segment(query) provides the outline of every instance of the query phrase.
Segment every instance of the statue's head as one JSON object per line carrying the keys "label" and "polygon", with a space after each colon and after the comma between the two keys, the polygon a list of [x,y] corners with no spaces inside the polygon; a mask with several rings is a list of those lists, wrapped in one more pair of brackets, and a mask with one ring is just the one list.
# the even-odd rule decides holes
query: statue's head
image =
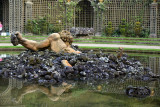
{"label": "statue's head", "polygon": [[60,36],[63,41],[64,42],[69,45],[71,45],[73,41],[73,37],[72,37],[70,32],[66,30],[61,30],[63,31],[59,32]]}
{"label": "statue's head", "polygon": [[123,47],[119,47],[119,50],[123,50]]}
{"label": "statue's head", "polygon": [[15,32],[14,31],[11,35],[11,43],[15,46],[17,46],[19,44],[17,36],[17,33]]}

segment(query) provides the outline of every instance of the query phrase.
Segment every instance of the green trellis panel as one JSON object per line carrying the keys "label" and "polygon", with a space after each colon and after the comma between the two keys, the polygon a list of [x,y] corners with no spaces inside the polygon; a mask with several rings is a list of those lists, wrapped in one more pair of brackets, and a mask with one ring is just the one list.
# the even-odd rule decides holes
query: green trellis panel
{"label": "green trellis panel", "polygon": [[[134,17],[141,17],[143,21],[142,22],[144,28],[149,29],[150,27],[150,7],[151,1],[149,4],[148,0],[107,0],[109,1],[107,5],[107,10],[103,12],[103,14],[101,18],[97,18],[97,12],[93,11],[93,17],[94,17],[91,25],[93,25],[94,29],[98,31],[102,29],[110,20],[112,23],[114,28],[117,28],[121,22],[121,19],[126,19],[127,22],[131,22],[135,20],[136,18]],[[66,12],[65,6],[66,0],[60,2],[59,0],[30,0],[33,2],[32,9],[32,19],[35,19],[40,16],[40,17],[49,16],[48,18],[48,22],[60,27],[62,29],[69,29],[70,27],[66,22],[65,16]],[[25,28],[25,24],[27,17],[26,19],[25,12],[26,12],[25,8],[27,0],[7,0],[9,1],[4,3],[5,8],[3,10],[5,11],[3,17],[3,22],[5,22],[5,29],[9,29],[10,32],[17,30],[23,32]],[[160,0],[157,0],[158,4],[158,10],[157,25],[157,29],[158,37],[160,37]],[[78,3],[83,0],[71,0]],[[88,0],[89,2],[93,2],[95,0]],[[73,18],[81,17],[81,15],[77,16]],[[74,26],[78,27],[77,25]],[[74,18],[73,21],[75,21]]]}
{"label": "green trellis panel", "polygon": [[42,17],[47,17],[48,22],[60,27],[63,29],[64,25],[63,21],[64,19],[60,16],[64,14],[63,2],[58,2],[55,0],[32,0],[33,5],[32,6],[32,19],[36,19]]}
{"label": "green trellis panel", "polygon": [[158,30],[157,34],[158,32],[158,38],[160,38],[160,0],[158,0],[158,12],[157,25],[157,32]]}
{"label": "green trellis panel", "polygon": [[110,3],[108,3],[108,9],[105,11],[104,16],[104,21],[106,25],[110,20],[113,24],[113,27],[117,28],[120,24],[122,19],[126,19],[126,20],[128,23],[132,21],[139,21],[135,18],[137,17],[137,19],[140,18],[142,18],[143,26],[148,29],[150,28],[150,11],[149,2],[148,4],[144,4],[146,3],[146,0],[141,1],[141,0],[136,2],[132,2],[132,0],[110,0]]}

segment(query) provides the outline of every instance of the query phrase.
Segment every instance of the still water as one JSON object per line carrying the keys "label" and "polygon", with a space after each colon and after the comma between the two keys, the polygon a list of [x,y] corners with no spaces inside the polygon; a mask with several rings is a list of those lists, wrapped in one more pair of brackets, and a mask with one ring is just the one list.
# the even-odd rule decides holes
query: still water
{"label": "still water", "polygon": [[[54,86],[50,85],[44,86],[40,86],[40,85],[28,82],[25,80],[21,81],[16,79],[11,78],[9,79],[5,79],[0,77],[0,107],[160,107],[160,80],[152,81],[144,81],[128,79],[125,80],[120,78],[115,79],[106,81],[86,81],[88,82],[80,81],[68,81],[59,86]],[[140,60],[143,65],[152,68],[153,72],[156,74],[160,74],[160,59],[159,55],[155,55],[151,54],[152,55],[140,54],[129,54],[130,58],[134,58]],[[146,86],[151,90],[151,94],[147,97],[143,98],[130,97],[126,95],[125,91],[128,86],[132,86],[137,87],[142,86]],[[11,55],[15,55],[18,53],[7,53],[3,52],[5,53],[0,53],[0,60],[3,60],[4,57],[8,57]]]}

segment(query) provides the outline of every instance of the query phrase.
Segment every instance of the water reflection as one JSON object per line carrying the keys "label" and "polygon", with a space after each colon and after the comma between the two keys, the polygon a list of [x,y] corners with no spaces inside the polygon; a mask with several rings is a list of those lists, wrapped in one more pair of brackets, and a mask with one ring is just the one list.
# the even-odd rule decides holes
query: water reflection
{"label": "water reflection", "polygon": [[17,95],[15,101],[17,103],[19,103],[24,96],[25,95],[31,93],[35,93],[33,92],[38,91],[45,94],[51,101],[59,101],[57,100],[61,99],[61,95],[72,87],[72,86],[71,84],[63,83],[61,84],[63,85],[57,86],[51,86],[53,85],[48,86],[48,87],[36,84],[32,84],[23,86],[22,88],[18,90]]}
{"label": "water reflection", "polygon": [[[0,78],[0,80],[2,80],[6,83],[4,85],[1,81],[0,86],[1,87],[0,90],[0,105],[21,105],[23,100],[24,96],[30,93],[33,93],[37,91],[38,92],[45,94],[48,98],[49,99],[52,101],[56,101],[60,99],[64,99],[60,97],[63,93],[68,91],[72,86],[71,84],[63,83],[61,84],[63,85],[57,86],[52,86],[52,85],[45,87],[47,86],[37,85],[39,84],[30,83],[26,82],[11,78],[8,79]],[[30,94],[31,96],[33,95],[31,94]]]}
{"label": "water reflection", "polygon": [[[15,79],[12,78],[8,79],[0,78],[0,107],[3,106],[22,107],[54,107],[52,106],[60,107],[64,106],[71,107],[75,107],[90,106],[95,107],[99,106],[104,107],[123,106],[127,106],[125,107],[134,106],[150,106],[159,107],[160,103],[160,80],[152,81],[143,81],[130,79],[118,78],[110,80],[104,81],[88,81],[82,82],[68,81],[59,86],[55,86],[49,85],[45,86],[39,85],[35,83],[30,83],[26,81],[22,81]],[[145,67],[150,67],[154,73],[159,74],[160,76],[160,57],[156,56],[148,55],[150,56],[131,56],[131,58],[135,57],[134,58],[141,61]],[[138,87],[140,86],[144,87],[146,86],[151,90],[151,94],[145,98],[138,98],[128,97],[125,92],[125,91],[128,86]],[[4,57],[9,57],[9,55],[0,55]]]}
{"label": "water reflection", "polygon": [[8,54],[0,54],[0,61],[3,61],[3,58],[10,57],[10,55]]}
{"label": "water reflection", "polygon": [[[155,103],[151,104],[151,105],[158,106],[160,99],[160,80],[148,82],[129,79],[124,81],[121,79],[115,79],[107,81],[96,81],[76,82],[70,81],[59,86],[51,86],[53,85],[44,86],[14,79],[3,79],[1,78],[0,80],[2,80],[6,83],[4,85],[1,81],[0,86],[0,106],[6,106],[13,105],[16,107],[21,107],[19,106],[28,107],[53,107],[54,105],[59,106],[65,106],[65,104],[69,104],[66,106],[70,107],[76,104],[78,106],[84,106],[90,104],[88,103],[95,104],[98,106],[100,105],[103,107],[103,106],[107,106],[106,104],[114,103],[110,104],[113,105],[115,103],[121,104],[118,106],[122,106],[128,104],[126,100],[130,102],[130,104],[132,100],[133,105],[137,104],[139,105],[141,101],[147,102],[151,100]],[[148,88],[152,90],[152,94],[144,99],[135,98],[131,97],[128,97],[125,92],[126,88],[131,85],[134,86],[145,86],[150,87]],[[78,101],[82,103],[80,105]],[[113,103],[112,99],[115,102]],[[89,102],[85,101],[88,100]]]}
{"label": "water reflection", "polygon": [[152,72],[158,75],[160,75],[160,57],[156,56],[152,56],[152,54],[149,56],[131,56],[133,59],[133,57],[138,60],[142,63],[144,67],[150,67],[152,70]]}
{"label": "water reflection", "polygon": [[[12,93],[12,91],[14,88],[19,89],[21,89],[23,85],[22,81],[19,81],[15,79],[4,79],[0,78],[1,82],[0,83],[1,87],[0,85],[1,88],[0,89],[1,94],[0,92],[0,105],[12,105],[16,104],[13,102],[13,98],[12,95],[16,93]],[[22,103],[22,101],[19,102]]]}

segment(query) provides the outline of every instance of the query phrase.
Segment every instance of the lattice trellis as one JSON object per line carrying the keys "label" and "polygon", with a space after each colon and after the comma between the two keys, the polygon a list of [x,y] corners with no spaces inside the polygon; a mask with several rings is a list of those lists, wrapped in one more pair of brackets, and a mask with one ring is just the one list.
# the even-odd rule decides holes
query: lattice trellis
{"label": "lattice trellis", "polygon": [[132,58],[137,59],[139,59],[143,66],[146,67],[147,67],[151,68],[153,73],[159,75],[160,75],[160,58],[158,57],[151,57],[153,56],[148,57],[144,57],[144,59],[140,59],[142,58],[139,56],[137,56],[133,57],[132,55]]}
{"label": "lattice trellis", "polygon": [[56,26],[60,26],[63,30],[64,26],[63,20],[65,20],[59,15],[63,15],[64,13],[64,8],[60,7],[60,5],[64,7],[63,4],[63,2],[58,2],[55,0],[32,0],[33,5],[32,6],[32,17],[33,19],[37,19],[39,17],[47,17],[49,23],[51,23],[55,25]]}
{"label": "lattice trellis", "polygon": [[[148,0],[137,0],[137,2],[134,2],[134,0],[108,0],[109,2],[107,8],[108,6],[107,12],[106,10],[103,14],[103,19],[102,16],[97,15],[98,13],[92,10],[90,10],[90,16],[88,16],[87,16],[88,14],[83,13],[84,11],[75,14],[75,16],[73,20],[74,26],[79,27],[85,27],[88,25],[84,22],[87,21],[89,22],[88,18],[89,19],[92,15],[93,20],[90,26],[95,28],[96,32],[101,32],[103,27],[110,21],[112,22],[114,28],[116,28],[120,25],[121,21],[121,19],[126,19],[127,22],[130,22],[135,20],[136,16],[140,17],[143,19],[143,23],[142,24],[146,29],[150,29],[150,3],[146,4]],[[63,29],[68,28],[66,20],[64,18],[62,19],[58,18],[57,20],[55,17],[63,14],[66,13],[66,10],[59,7],[58,4],[63,4],[65,7],[65,3],[67,2],[60,2],[52,0],[32,0],[33,4],[32,14],[33,18],[37,18],[37,16],[43,16],[47,15],[52,16],[48,18],[48,20],[49,22],[59,26]],[[85,2],[87,3],[93,1],[93,0],[84,0],[72,0],[76,2],[77,2],[77,6],[80,2]],[[159,33],[160,26],[159,22],[160,18],[159,20],[160,15],[158,14],[157,32]],[[65,26],[64,24],[63,21],[64,22],[66,22]],[[158,13],[160,13],[159,10]]]}
{"label": "lattice trellis", "polygon": [[2,10],[2,14],[1,16],[3,20],[1,20],[3,25],[3,31],[8,32],[18,31],[23,32],[24,26],[24,8],[23,1],[25,0],[0,0],[0,1],[2,4],[1,8]]}
{"label": "lattice trellis", "polygon": [[149,60],[149,66],[153,71],[154,73],[160,75],[160,58],[158,57],[152,57],[154,58],[150,57]]}
{"label": "lattice trellis", "polygon": [[9,31],[11,32],[15,31],[19,31],[22,32],[23,30],[23,18],[22,20],[23,16],[22,18],[23,14],[23,9],[22,5],[23,7],[22,1],[24,0],[9,0],[9,5],[8,3],[9,7]]}
{"label": "lattice trellis", "polygon": [[[73,21],[73,27],[74,26],[79,27],[92,27],[94,28],[96,32],[101,32],[103,27],[106,26],[109,21],[111,21],[114,28],[116,28],[120,25],[121,21],[121,19],[126,19],[127,23],[128,22],[134,21],[136,16],[140,17],[144,20],[142,24],[146,29],[150,29],[150,4],[152,3],[145,3],[149,0],[137,0],[134,2],[135,0],[107,0],[109,1],[107,5],[107,10],[99,16],[97,12],[90,6],[90,2],[95,1],[93,0],[71,0],[74,1],[79,5],[80,2],[88,3],[89,4],[84,4],[87,6],[84,11],[77,13],[75,12]],[[42,17],[47,16],[49,16],[48,21],[56,26],[62,27],[60,28],[62,29],[68,29],[72,26],[69,26],[69,24],[66,20],[65,15],[67,13],[66,4],[67,1],[65,0],[63,2],[59,2],[59,0],[29,0],[33,3],[31,11],[31,18],[34,19],[40,16]],[[19,31],[23,32],[25,27],[25,24],[30,16],[26,16],[29,15],[26,7],[27,7],[26,3],[28,0],[0,0],[3,4],[3,21],[4,29],[5,31],[9,30],[10,32],[18,30]],[[158,4],[157,23],[157,32],[160,38],[160,0],[157,0]]]}
{"label": "lattice trellis", "polygon": [[[6,104],[10,105],[13,104],[13,103],[12,98],[13,100],[11,93],[12,89],[16,88],[21,89],[23,86],[23,82],[21,81],[15,80],[17,79],[11,79],[10,77],[9,81],[8,86],[1,94],[0,92],[0,104],[2,105],[6,105]],[[20,103],[22,103],[22,99],[21,98]],[[16,107],[18,107],[17,105]]]}
{"label": "lattice trellis", "polygon": [[[0,8],[0,16],[3,16],[3,11],[4,7],[2,8]],[[0,1],[0,7],[4,6],[6,4],[2,2],[4,1]],[[3,21],[3,17],[0,17],[0,21]],[[3,5],[2,6],[2,4],[3,4]]]}
{"label": "lattice trellis", "polygon": [[158,0],[158,11],[157,24],[157,30],[158,36],[160,39],[160,0]]}
{"label": "lattice trellis", "polygon": [[110,0],[110,3],[109,1],[107,8],[108,6],[108,8],[104,14],[104,23],[106,24],[110,21],[111,21],[114,28],[117,28],[120,24],[122,19],[126,19],[126,20],[128,23],[132,21],[136,21],[136,17],[142,17],[143,23],[142,25],[146,28],[149,29],[150,27],[150,9],[149,4],[145,4],[146,0],[143,0],[143,3],[141,0],[136,2],[132,2],[131,0],[124,0],[126,1],[120,0]]}
{"label": "lattice trellis", "polygon": [[2,21],[1,19],[3,26],[3,31],[9,31],[9,12],[8,1],[1,0],[1,8],[2,6],[1,10],[2,9],[1,13],[2,11],[1,15]]}

